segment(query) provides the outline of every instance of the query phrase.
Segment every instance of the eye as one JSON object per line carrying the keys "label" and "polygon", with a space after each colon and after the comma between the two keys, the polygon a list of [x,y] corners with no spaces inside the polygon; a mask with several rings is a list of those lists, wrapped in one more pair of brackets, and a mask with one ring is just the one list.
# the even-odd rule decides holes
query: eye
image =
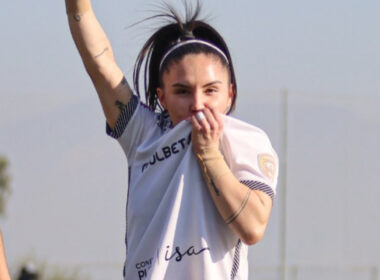
{"label": "eye", "polygon": [[212,88],[207,88],[205,91],[206,94],[211,95],[217,92],[218,91],[217,88],[211,87]]}
{"label": "eye", "polygon": [[189,90],[185,88],[179,88],[175,90],[175,93],[181,95],[188,94],[189,92]]}

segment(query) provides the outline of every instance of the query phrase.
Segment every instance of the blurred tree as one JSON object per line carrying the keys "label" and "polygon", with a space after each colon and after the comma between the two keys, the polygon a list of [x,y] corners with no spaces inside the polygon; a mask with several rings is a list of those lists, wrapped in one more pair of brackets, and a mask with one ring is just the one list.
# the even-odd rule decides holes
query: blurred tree
{"label": "blurred tree", "polygon": [[9,165],[8,161],[4,156],[0,156],[0,216],[4,216],[6,212],[6,204],[8,197],[9,196],[11,192],[10,183],[10,177],[7,171],[8,165]]}

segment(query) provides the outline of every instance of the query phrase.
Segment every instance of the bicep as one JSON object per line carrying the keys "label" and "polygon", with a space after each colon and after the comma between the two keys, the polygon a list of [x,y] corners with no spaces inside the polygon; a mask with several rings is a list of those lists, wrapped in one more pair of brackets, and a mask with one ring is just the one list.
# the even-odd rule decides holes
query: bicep
{"label": "bicep", "polygon": [[115,64],[115,66],[109,65],[109,69],[105,69],[101,72],[95,75],[90,75],[91,78],[99,97],[106,120],[111,129],[113,129],[121,113],[126,105],[130,100],[132,96],[132,91],[121,71]]}
{"label": "bicep", "polygon": [[93,83],[99,97],[107,122],[112,129],[114,127],[123,108],[129,101],[132,96],[132,91],[120,68],[117,64],[113,57],[112,51],[109,47],[105,47],[100,52],[93,57],[95,63],[89,63],[86,67],[88,73]]}

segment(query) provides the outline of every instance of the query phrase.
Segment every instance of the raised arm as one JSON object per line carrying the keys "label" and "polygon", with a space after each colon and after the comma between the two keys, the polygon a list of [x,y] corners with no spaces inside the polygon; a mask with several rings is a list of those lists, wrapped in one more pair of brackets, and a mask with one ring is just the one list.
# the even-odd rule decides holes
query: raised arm
{"label": "raised arm", "polygon": [[122,109],[128,102],[132,95],[132,91],[126,81],[121,70],[115,61],[110,43],[106,35],[96,17],[94,13],[89,0],[65,0],[69,24],[71,33],[85,67],[95,87],[100,99],[107,122],[112,129],[115,125]]}

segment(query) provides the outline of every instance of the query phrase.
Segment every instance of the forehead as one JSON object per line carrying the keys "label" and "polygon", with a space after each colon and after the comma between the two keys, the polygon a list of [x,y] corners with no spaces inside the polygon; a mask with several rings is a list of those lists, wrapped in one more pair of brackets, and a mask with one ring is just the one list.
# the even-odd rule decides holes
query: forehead
{"label": "forehead", "polygon": [[223,82],[228,82],[228,70],[226,66],[221,62],[219,57],[213,54],[207,54],[201,53],[199,54],[188,54],[178,60],[170,62],[167,67],[164,71],[162,75],[162,80],[164,84],[167,82],[172,82],[173,80],[180,81],[185,81],[189,82],[202,81],[219,80]]}

